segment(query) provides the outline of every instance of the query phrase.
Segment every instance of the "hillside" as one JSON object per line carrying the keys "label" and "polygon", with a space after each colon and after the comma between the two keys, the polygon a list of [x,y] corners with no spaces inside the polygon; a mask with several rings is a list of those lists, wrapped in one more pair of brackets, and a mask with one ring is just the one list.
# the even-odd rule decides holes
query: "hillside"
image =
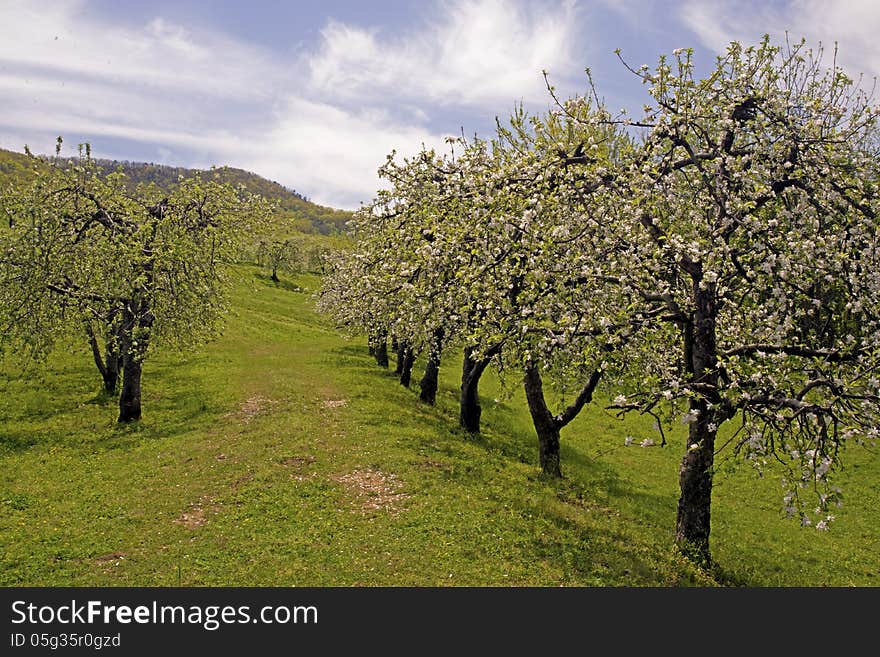
{"label": "hillside", "polygon": [[0,148],[0,186],[5,186],[6,183],[26,180],[32,174],[31,163],[30,159],[23,153],[18,153]]}
{"label": "hillside", "polygon": [[[251,172],[229,167],[219,167],[210,171],[222,183],[241,184],[251,192],[259,194],[278,203],[281,218],[290,222],[291,228],[299,232],[330,235],[344,232],[345,224],[351,217],[351,212],[326,207],[315,204],[296,192]],[[97,163],[107,172],[121,168],[133,185],[152,182],[161,188],[166,189],[177,183],[180,177],[189,178],[200,170],[150,163],[97,159]],[[26,155],[0,148],[0,185],[9,180],[17,180],[26,177],[30,171],[30,164]]]}

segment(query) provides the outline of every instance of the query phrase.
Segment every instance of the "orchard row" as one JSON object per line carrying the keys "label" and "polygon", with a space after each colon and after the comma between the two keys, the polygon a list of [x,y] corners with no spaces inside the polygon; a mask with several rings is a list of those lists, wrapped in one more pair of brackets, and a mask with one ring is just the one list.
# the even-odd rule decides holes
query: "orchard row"
{"label": "orchard row", "polygon": [[[659,444],[664,444],[669,425],[685,422],[676,541],[699,561],[708,562],[713,465],[720,449],[732,449],[759,468],[772,458],[788,466],[785,507],[805,524],[826,528],[839,492],[829,480],[847,442],[872,442],[877,435],[880,379],[880,242],[878,238],[878,107],[834,64],[801,44],[778,48],[767,39],[752,47],[733,43],[704,78],[696,75],[691,50],[676,51],[653,68],[624,65],[647,89],[648,102],[638,116],[609,112],[590,83],[587,94],[562,100],[548,84],[552,105],[542,116],[516,111],[491,139],[449,139],[447,153],[425,148],[410,158],[389,157],[379,171],[386,184],[353,220],[354,247],[334,258],[319,304],[341,326],[370,336],[370,347],[380,364],[386,364],[389,339],[398,351],[398,370],[407,384],[415,353],[428,354],[421,399],[433,402],[440,359],[454,346],[463,349],[460,423],[467,431],[479,432],[478,381],[489,363],[522,380],[538,439],[541,468],[547,475],[560,476],[560,432],[595,395],[611,400],[615,412],[653,415]],[[565,391],[566,404],[554,411],[545,391]]]}

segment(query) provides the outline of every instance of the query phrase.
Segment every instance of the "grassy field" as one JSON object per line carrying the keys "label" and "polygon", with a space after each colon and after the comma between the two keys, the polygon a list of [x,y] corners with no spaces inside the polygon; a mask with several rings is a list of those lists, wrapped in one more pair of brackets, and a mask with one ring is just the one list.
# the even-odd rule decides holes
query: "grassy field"
{"label": "grassy field", "polygon": [[319,280],[304,276],[274,284],[256,269],[243,268],[224,337],[193,354],[155,356],[144,368],[144,420],[131,427],[116,426],[114,405],[98,395],[100,379],[82,345],[55,353],[46,366],[21,379],[9,362],[0,369],[0,585],[277,586],[495,585],[668,586],[729,584],[755,586],[880,585],[879,457],[864,450],[851,450],[841,482],[847,499],[829,533],[803,528],[782,517],[779,478],[757,479],[749,468],[722,467],[716,481],[712,540],[717,569],[709,574],[698,571],[672,550],[680,440],[665,448],[624,447],[625,435],[647,435],[645,426],[634,420],[621,423],[595,404],[563,432],[563,481],[549,482],[538,475],[536,441],[520,394],[505,398],[491,375],[483,386],[485,434],[472,439],[455,428],[458,360],[445,362],[437,407],[426,406],[372,362],[362,341],[346,341],[313,312],[310,295]]}

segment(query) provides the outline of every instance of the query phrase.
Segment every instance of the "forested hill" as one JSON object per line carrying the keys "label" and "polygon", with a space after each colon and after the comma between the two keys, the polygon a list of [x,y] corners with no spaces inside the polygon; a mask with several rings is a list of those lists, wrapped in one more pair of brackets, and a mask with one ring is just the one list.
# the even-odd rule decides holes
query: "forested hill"
{"label": "forested hill", "polygon": [[9,151],[4,149],[0,149],[0,185],[4,186],[8,183],[26,179],[31,170],[31,165],[28,158],[25,154]]}
{"label": "forested hill", "polygon": [[[225,166],[216,168],[212,172],[220,181],[243,185],[252,192],[278,202],[282,213],[292,222],[292,228],[305,233],[333,234],[342,232],[351,216],[350,212],[318,205],[307,200],[304,196],[277,183],[245,170]],[[121,168],[134,184],[153,183],[162,188],[168,188],[178,182],[180,176],[187,178],[196,174],[200,170],[150,163],[97,159],[97,163],[108,172]],[[0,185],[12,180],[20,179],[27,175],[31,167],[26,154],[0,149]]]}

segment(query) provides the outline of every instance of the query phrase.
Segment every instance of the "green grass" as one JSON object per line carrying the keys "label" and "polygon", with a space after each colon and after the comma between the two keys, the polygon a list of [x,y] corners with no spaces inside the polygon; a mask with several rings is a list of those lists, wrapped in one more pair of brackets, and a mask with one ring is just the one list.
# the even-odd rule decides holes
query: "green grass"
{"label": "green grass", "polygon": [[710,575],[697,570],[672,549],[680,450],[677,442],[664,449],[623,447],[625,435],[646,435],[645,425],[633,419],[620,422],[595,405],[563,432],[563,481],[547,481],[538,473],[536,441],[520,394],[502,397],[497,379],[488,374],[483,387],[485,433],[474,439],[456,429],[458,361],[451,355],[444,364],[437,407],[428,407],[372,362],[362,341],[346,341],[313,312],[310,294],[319,283],[315,277],[296,277],[276,286],[257,270],[243,267],[224,337],[193,354],[155,356],[144,367],[144,420],[130,427],[116,426],[114,404],[98,394],[100,379],[84,348],[59,350],[45,367],[21,380],[9,362],[0,373],[0,586],[128,585],[355,586],[417,585],[668,586],[731,584],[759,586],[878,585],[880,534],[877,518],[880,459],[868,452],[851,450],[842,483],[848,497],[829,533],[805,530],[782,517],[780,484],[771,475],[759,481],[747,468],[720,471],[716,484],[712,539],[717,568]]}

